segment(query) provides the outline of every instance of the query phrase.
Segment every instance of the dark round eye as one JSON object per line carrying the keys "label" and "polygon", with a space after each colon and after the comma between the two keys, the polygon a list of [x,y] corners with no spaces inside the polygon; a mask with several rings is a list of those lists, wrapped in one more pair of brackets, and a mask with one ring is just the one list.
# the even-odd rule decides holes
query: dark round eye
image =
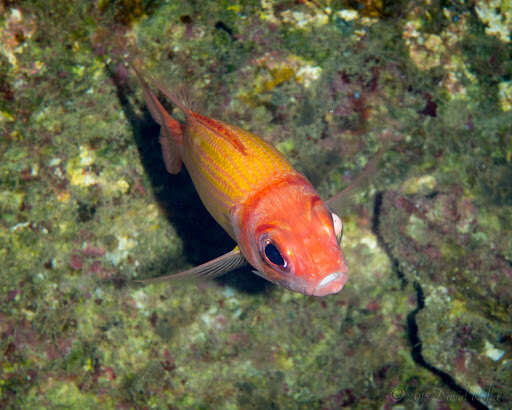
{"label": "dark round eye", "polygon": [[283,269],[286,268],[287,264],[286,262],[279,251],[276,246],[271,243],[267,243],[264,249],[264,252],[266,257],[271,263],[276,265]]}

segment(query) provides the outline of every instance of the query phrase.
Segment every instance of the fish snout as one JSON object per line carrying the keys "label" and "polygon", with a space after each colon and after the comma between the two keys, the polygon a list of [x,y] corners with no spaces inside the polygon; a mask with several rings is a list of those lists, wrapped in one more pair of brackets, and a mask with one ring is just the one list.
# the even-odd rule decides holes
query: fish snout
{"label": "fish snout", "polygon": [[313,290],[312,295],[315,296],[325,296],[331,294],[337,293],[342,289],[348,278],[348,268],[343,260],[343,263],[340,270],[329,274],[322,279]]}

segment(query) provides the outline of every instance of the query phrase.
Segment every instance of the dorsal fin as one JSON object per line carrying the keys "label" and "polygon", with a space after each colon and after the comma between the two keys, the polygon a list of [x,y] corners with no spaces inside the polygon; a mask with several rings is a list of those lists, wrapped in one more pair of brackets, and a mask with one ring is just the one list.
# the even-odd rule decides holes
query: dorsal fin
{"label": "dorsal fin", "polygon": [[191,117],[197,121],[203,126],[209,129],[218,136],[222,138],[228,142],[243,155],[247,155],[247,151],[246,148],[237,135],[232,129],[230,125],[199,114],[192,111]]}
{"label": "dorsal fin", "polygon": [[161,83],[154,79],[150,76],[146,74],[142,75],[141,71],[131,61],[130,64],[134,70],[137,74],[139,78],[142,78],[148,81],[149,83],[163,94],[187,116],[193,111],[184,104],[172,93],[167,90]]}
{"label": "dorsal fin", "polygon": [[142,86],[144,99],[153,119],[161,126],[160,135],[160,141],[162,149],[162,155],[167,171],[172,174],[176,174],[181,170],[182,162],[180,154],[177,145],[183,143],[183,130],[181,124],[170,115],[161,104],[149,87],[143,75],[138,69],[134,63],[130,62],[131,66],[135,72]]}

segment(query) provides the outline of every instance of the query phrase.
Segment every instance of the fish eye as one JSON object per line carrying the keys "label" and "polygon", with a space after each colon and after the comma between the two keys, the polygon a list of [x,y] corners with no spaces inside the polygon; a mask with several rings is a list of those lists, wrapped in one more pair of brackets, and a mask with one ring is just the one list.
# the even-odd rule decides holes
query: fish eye
{"label": "fish eye", "polygon": [[277,266],[282,270],[286,269],[287,265],[287,263],[281,254],[278,249],[272,242],[267,242],[264,248],[264,251],[265,259],[272,264]]}

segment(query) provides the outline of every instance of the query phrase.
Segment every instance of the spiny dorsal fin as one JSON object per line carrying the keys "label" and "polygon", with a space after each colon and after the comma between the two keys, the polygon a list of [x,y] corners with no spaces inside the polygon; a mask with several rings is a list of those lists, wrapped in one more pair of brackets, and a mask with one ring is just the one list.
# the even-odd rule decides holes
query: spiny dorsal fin
{"label": "spiny dorsal fin", "polygon": [[154,87],[160,91],[163,94],[186,115],[190,115],[191,109],[180,101],[180,99],[176,97],[173,93],[169,92],[162,84],[145,73],[142,72],[140,68],[138,68],[134,62],[129,60],[129,64],[134,70],[141,81],[142,82],[147,84],[146,81],[150,83]]}
{"label": "spiny dorsal fin", "polygon": [[161,126],[160,137],[160,141],[162,148],[162,155],[167,171],[172,174],[176,174],[181,170],[182,162],[177,146],[183,142],[183,130],[181,124],[170,115],[161,104],[151,90],[143,75],[132,61],[130,64],[135,72],[142,86],[144,99],[153,119]]}

